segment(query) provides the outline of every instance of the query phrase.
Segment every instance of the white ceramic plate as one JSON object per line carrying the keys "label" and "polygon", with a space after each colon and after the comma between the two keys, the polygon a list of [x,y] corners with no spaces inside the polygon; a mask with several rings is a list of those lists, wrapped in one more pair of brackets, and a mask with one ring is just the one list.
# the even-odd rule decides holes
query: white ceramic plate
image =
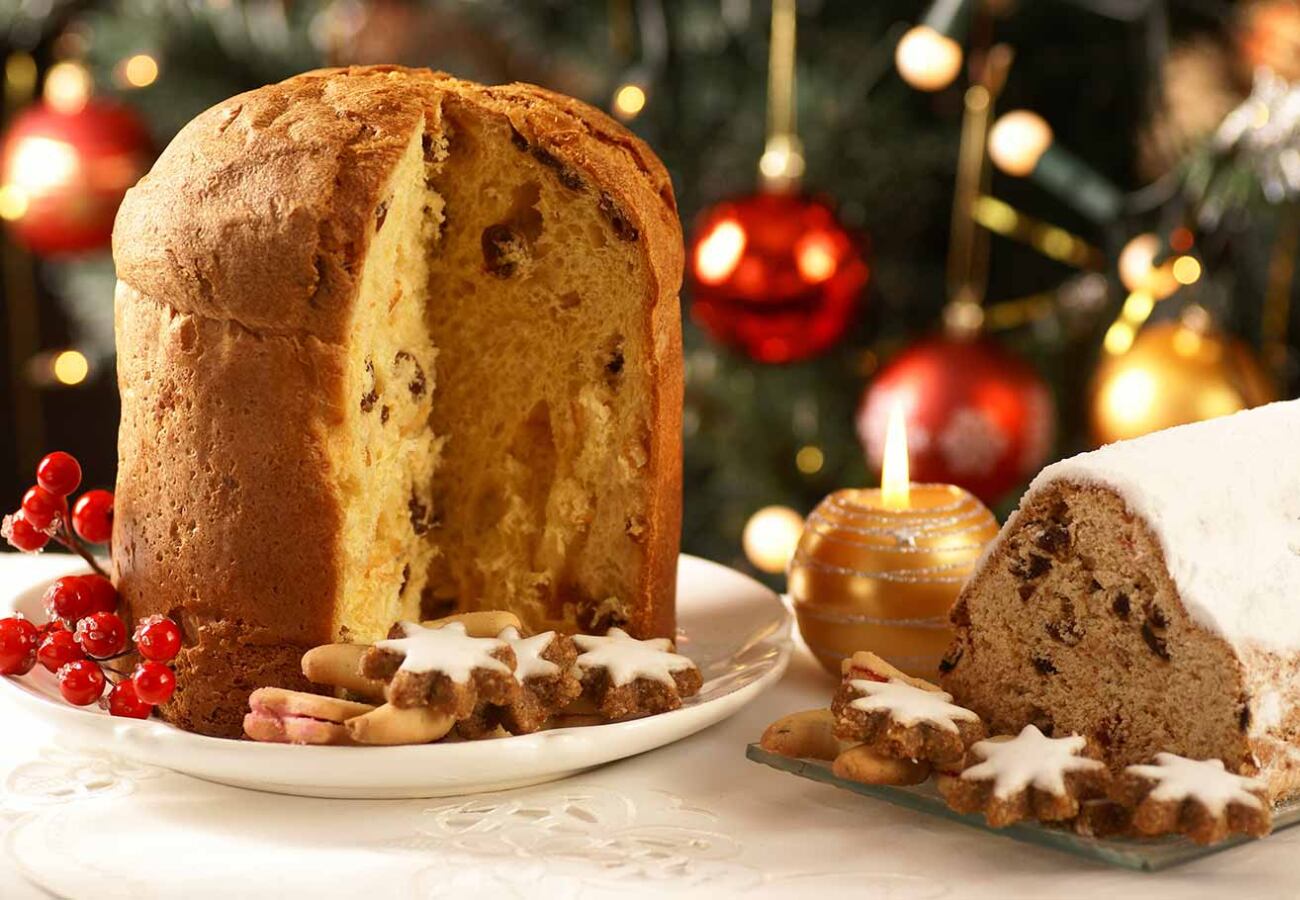
{"label": "white ceramic plate", "polygon": [[[781,677],[790,658],[791,617],[777,596],[753,579],[717,564],[683,554],[678,575],[679,649],[697,663],[705,680],[701,692],[675,711],[628,722],[562,729],[484,741],[379,748],[295,746],[211,738],[184,732],[159,720],[115,719],[96,707],[72,708],[60,698],[54,677],[39,666],[22,678],[0,678],[0,692],[56,725],[64,735],[136,761],[235,786],[306,796],[340,798],[413,798],[449,796],[511,788],[560,779],[584,770],[672,743],[731,716]],[[5,612],[16,610],[40,622],[42,585],[0,600]]]}

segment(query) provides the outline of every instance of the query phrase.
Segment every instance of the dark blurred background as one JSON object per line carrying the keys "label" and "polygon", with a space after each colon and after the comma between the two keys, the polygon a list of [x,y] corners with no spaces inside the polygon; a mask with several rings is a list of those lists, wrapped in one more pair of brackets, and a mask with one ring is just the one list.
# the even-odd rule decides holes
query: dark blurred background
{"label": "dark blurred background", "polygon": [[[0,214],[6,225],[0,268],[0,501],[14,508],[44,450],[69,449],[84,461],[89,485],[112,486],[118,404],[113,369],[110,226],[117,199],[186,120],[227,96],[320,65],[385,62],[425,65],[484,82],[534,81],[616,113],[660,154],[673,176],[691,251],[683,296],[687,353],[685,550],[747,566],[741,533],[758,510],[775,504],[804,514],[830,489],[873,481],[860,435],[878,430],[868,393],[907,400],[917,477],[965,483],[1003,513],[1042,463],[1109,438],[1297,394],[1292,299],[1300,167],[1293,82],[1300,73],[1300,7],[1289,1],[1006,0],[928,5],[914,0],[802,0],[797,5],[797,128],[806,164],[801,190],[774,207],[752,199],[764,150],[771,5],[763,0],[499,0],[278,2],[2,0],[0,17],[4,80]],[[1009,175],[976,159],[966,199],[954,208],[961,134],[981,120],[968,88],[989,81],[990,120],[1008,110],[1031,110],[1051,125],[1053,144],[1030,177]],[[944,81],[945,53],[960,47],[960,64],[947,84],[909,85],[894,62],[900,39],[924,19],[938,29],[910,60],[912,81]],[[987,272],[952,284],[946,274],[951,236],[987,242]],[[750,559],[781,558],[782,520],[751,533]],[[1120,254],[1134,236],[1150,233],[1150,246],[1120,279]],[[995,43],[1015,52],[1004,79],[995,78],[987,60]],[[1032,132],[1009,137],[1012,154],[1032,151]]]}

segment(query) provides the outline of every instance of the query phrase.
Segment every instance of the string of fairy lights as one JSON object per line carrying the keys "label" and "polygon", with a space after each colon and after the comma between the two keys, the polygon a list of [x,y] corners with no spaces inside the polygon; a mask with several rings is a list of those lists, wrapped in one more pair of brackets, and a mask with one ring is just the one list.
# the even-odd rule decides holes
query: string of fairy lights
{"label": "string of fairy lights", "polygon": [[[1163,236],[1147,230],[1129,236],[1114,260],[1112,272],[1125,292],[1117,314],[1104,333],[1095,385],[1092,433],[1099,442],[1121,439],[1173,424],[1228,413],[1276,398],[1295,266],[1289,262],[1297,243],[1286,230],[1277,245],[1263,314],[1274,372],[1266,373],[1241,342],[1220,333],[1208,310],[1193,300],[1174,321],[1149,328],[1150,346],[1134,347],[1158,304],[1200,281],[1206,268],[1198,253],[1193,222],[1175,225]],[[1109,265],[1105,252],[1060,226],[1037,220],[986,192],[988,161],[1009,176],[1028,179],[1053,194],[1102,231],[1122,232],[1130,218],[1129,197],[1062,145],[1041,115],[1025,108],[1005,111],[988,127],[988,116],[1010,69],[1011,49],[987,44],[979,50],[983,69],[972,63],[972,86],[967,89],[950,250],[949,299],[942,318],[946,332],[967,334],[1024,326],[1058,310],[1062,291],[986,304],[983,299],[986,247],[979,238],[980,228],[1024,244],[1045,256],[1084,271],[1106,272]],[[974,0],[936,0],[896,44],[894,60],[899,77],[916,90],[931,92],[947,89],[959,77],[967,61],[963,42],[976,15],[989,15],[991,6]],[[782,573],[802,532],[802,517],[789,507],[769,506],[754,512],[741,537],[746,556],[760,571]],[[1285,102],[1268,72],[1263,73],[1265,98],[1238,111],[1233,125],[1243,131],[1268,128],[1271,114]],[[1179,396],[1166,399],[1172,410],[1161,410],[1157,374],[1173,354],[1187,369],[1190,387]],[[1274,182],[1285,180],[1285,158],[1280,166]]]}

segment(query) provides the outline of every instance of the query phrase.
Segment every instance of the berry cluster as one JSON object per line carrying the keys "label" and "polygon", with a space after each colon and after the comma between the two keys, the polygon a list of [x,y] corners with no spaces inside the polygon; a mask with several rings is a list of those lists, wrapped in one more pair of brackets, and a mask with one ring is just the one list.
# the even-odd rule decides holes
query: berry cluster
{"label": "berry cluster", "polygon": [[[57,675],[61,695],[71,704],[85,706],[100,700],[112,715],[147,719],[154,706],[168,702],[175,688],[175,675],[167,663],[174,659],[182,645],[178,624],[160,615],[139,621],[134,634],[134,651],[142,658],[129,677],[105,669],[101,664],[130,654],[126,625],[116,611],[119,596],[107,578],[96,573],[60,577],[50,585],[42,599],[51,619],[40,627],[19,616],[0,618],[0,675],[24,675],[38,663]],[[109,681],[114,682],[105,700],[103,691]]]}
{"label": "berry cluster", "polygon": [[81,484],[82,472],[79,462],[70,454],[60,451],[45,455],[36,468],[36,483],[24,494],[19,510],[0,521],[0,535],[18,550],[25,552],[39,552],[52,540],[81,555],[96,573],[105,574],[86,545],[107,544],[111,540],[114,494],[105,490],[92,490],[85,493],[69,508],[69,498]]}
{"label": "berry cluster", "polygon": [[[85,544],[107,543],[111,535],[113,495],[101,490],[84,493],[69,510],[68,498],[81,482],[81,467],[71,455],[59,452],[47,455],[37,467],[37,484],[25,494],[20,511],[4,518],[0,534],[21,551],[37,552],[52,539],[80,554],[95,570],[88,574],[63,576],[52,583],[42,599],[50,620],[40,627],[19,615],[0,619],[0,675],[24,675],[38,663],[57,676],[61,694],[69,703],[83,707],[98,701],[114,716],[148,718],[154,706],[168,702],[175,690],[175,675],[167,663],[175,658],[181,647],[181,631],[173,620],[157,615],[138,622],[132,651],[123,619],[117,614],[118,593]],[[136,652],[141,659],[129,677],[106,669],[101,664]],[[105,698],[105,686],[113,682]]]}

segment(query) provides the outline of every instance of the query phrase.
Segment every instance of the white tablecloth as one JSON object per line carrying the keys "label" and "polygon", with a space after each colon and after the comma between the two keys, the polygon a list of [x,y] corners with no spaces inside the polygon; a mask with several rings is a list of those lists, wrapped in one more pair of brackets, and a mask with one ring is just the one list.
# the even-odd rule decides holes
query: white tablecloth
{"label": "white tablecloth", "polygon": [[[64,745],[48,726],[5,703],[0,707],[0,899],[54,896],[78,898],[300,897],[631,897],[636,896],[863,897],[915,900],[949,897],[1018,898],[1060,897],[1251,898],[1300,896],[1299,829],[1159,874],[1132,873],[1026,845],[780,773],[744,760],[744,748],[776,716],[827,702],[833,684],[802,649],[782,682],[734,718],[671,746],[551,785],[452,800],[342,801],[287,797],[226,787]],[[0,589],[10,593],[48,576],[59,560],[0,555]]]}

